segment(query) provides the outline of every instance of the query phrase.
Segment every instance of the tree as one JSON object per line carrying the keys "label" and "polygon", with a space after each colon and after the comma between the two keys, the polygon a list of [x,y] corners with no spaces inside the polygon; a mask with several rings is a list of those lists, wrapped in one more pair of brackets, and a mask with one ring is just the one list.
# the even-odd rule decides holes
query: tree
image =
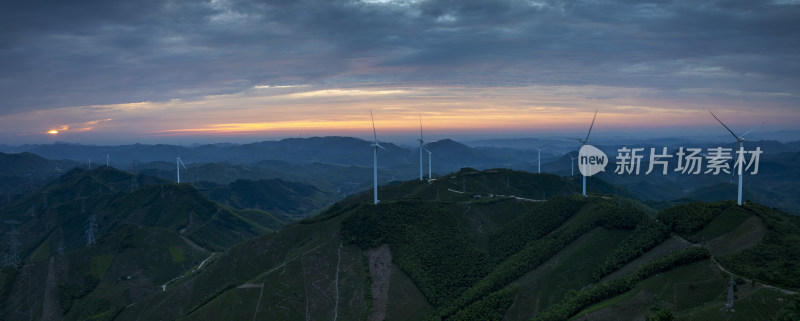
{"label": "tree", "polygon": [[650,316],[648,316],[646,320],[649,321],[672,321],[676,320],[676,318],[672,311],[667,309],[661,309],[654,314]]}

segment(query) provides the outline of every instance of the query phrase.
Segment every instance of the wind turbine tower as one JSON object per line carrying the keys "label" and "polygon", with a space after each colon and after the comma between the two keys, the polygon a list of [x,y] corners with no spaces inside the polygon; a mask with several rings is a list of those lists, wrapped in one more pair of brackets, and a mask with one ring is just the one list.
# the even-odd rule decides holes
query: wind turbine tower
{"label": "wind turbine tower", "polygon": [[181,183],[180,168],[182,165],[188,175],[188,170],[185,165],[182,161],[180,157],[181,156],[178,156],[176,161],[177,177],[177,183]]}
{"label": "wind turbine tower", "polygon": [[426,143],[424,142],[423,135],[422,123],[421,118],[420,114],[420,137],[418,140],[420,144],[420,180],[423,180],[424,176],[423,165],[423,151],[428,153],[428,163],[429,171],[428,180],[432,179],[431,160],[431,156],[432,152],[425,148]]}
{"label": "wind turbine tower", "polygon": [[571,175],[569,176],[574,176],[574,163],[576,159],[576,158],[571,155],[571,153],[567,154],[570,156],[571,160]]}
{"label": "wind turbine tower", "polygon": [[374,204],[379,204],[378,195],[377,166],[377,157],[378,149],[382,149],[386,151],[390,151],[385,148],[378,143],[376,131],[374,123],[374,117],[370,109],[370,114],[372,122],[374,138],[374,143],[370,145],[373,149],[373,158],[374,162],[373,173],[374,175],[373,180],[374,190],[373,188],[374,194]]}
{"label": "wind turbine tower", "polygon": [[541,174],[541,147],[540,145],[537,149],[538,153],[538,162],[537,160],[538,166],[538,173]]}
{"label": "wind turbine tower", "polygon": [[[582,147],[583,145],[587,145],[589,137],[595,121],[597,113],[597,109],[596,111],[591,124],[589,130],[585,139],[577,139],[582,143]],[[583,183],[582,192],[583,196],[587,196],[586,191],[586,177],[587,176],[583,175]],[[584,167],[586,166],[584,163]]]}
{"label": "wind turbine tower", "polygon": [[429,182],[432,178],[432,167],[431,163],[432,159],[432,152],[423,147],[423,148],[428,154],[429,175],[428,176]]}
{"label": "wind turbine tower", "polygon": [[[743,146],[744,137],[755,129],[761,125],[754,127],[746,132],[740,136],[738,136],[727,126],[712,113],[714,112],[709,111],[710,114],[726,129],[733,135],[737,142],[737,150],[742,150]],[[745,164],[739,164],[738,171],[738,183],[737,200],[737,204],[741,206],[742,204],[742,176],[743,168],[741,167]]]}
{"label": "wind turbine tower", "polygon": [[423,134],[421,118],[421,114],[419,117],[420,125],[420,138],[418,139],[419,145],[419,180],[422,181],[423,179],[423,144],[424,146]]}

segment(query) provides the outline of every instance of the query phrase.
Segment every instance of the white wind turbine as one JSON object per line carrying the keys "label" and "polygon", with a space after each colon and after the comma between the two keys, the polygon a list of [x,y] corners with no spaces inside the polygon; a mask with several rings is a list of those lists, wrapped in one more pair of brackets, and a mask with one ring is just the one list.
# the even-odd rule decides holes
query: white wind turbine
{"label": "white wind turbine", "polygon": [[419,165],[419,180],[422,181],[423,179],[423,152],[424,146],[423,148],[424,143],[423,136],[423,131],[422,127],[421,114],[419,115],[420,127],[420,138],[418,139],[419,145],[419,156],[420,160]]}
{"label": "white wind turbine", "polygon": [[182,165],[188,175],[188,170],[185,165],[182,161],[180,157],[181,156],[178,156],[176,161],[177,177],[177,183],[181,183],[180,168]]}
{"label": "white wind turbine", "polygon": [[576,159],[577,158],[573,157],[571,153],[567,154],[570,156],[571,160],[571,177],[574,176],[574,162]]}
{"label": "white wind turbine", "polygon": [[374,119],[371,109],[370,114],[372,122],[373,131],[374,137],[374,143],[370,145],[373,149],[373,154],[374,166],[373,170],[374,176],[373,183],[374,181],[374,205],[379,203],[377,191],[378,191],[377,170],[377,154],[379,148],[384,150],[389,151],[389,150],[385,148],[378,143],[377,136],[374,123]]}
{"label": "white wind turbine", "polygon": [[[585,139],[582,139],[578,138],[577,140],[582,143],[582,146],[587,145],[589,137],[593,127],[593,125],[595,121],[597,113],[597,109],[596,111],[591,124],[589,130]],[[586,177],[587,176],[583,175],[583,182],[582,192],[583,196],[586,196]]]}
{"label": "white wind turbine", "polygon": [[542,146],[538,146],[540,147],[537,147],[538,155],[538,172],[540,175],[541,171],[541,150]]}
{"label": "white wind turbine", "polygon": [[429,181],[432,180],[431,162],[432,158],[432,152],[428,150],[429,149],[423,147],[423,148],[428,154],[429,175],[428,176]]}
{"label": "white wind turbine", "polygon": [[[714,112],[708,111],[712,116],[736,138],[737,142],[737,150],[741,150],[743,145],[744,137],[755,129],[761,125],[759,125],[754,127],[746,132],[740,136],[738,136],[720,120],[712,113]],[[737,201],[737,205],[742,205],[742,173],[743,171],[742,166],[745,164],[739,164],[738,173],[738,184]],[[760,124],[763,125],[764,123]]]}
{"label": "white wind turbine", "polygon": [[431,173],[431,154],[433,153],[423,146],[426,145],[423,138],[423,131],[422,127],[421,114],[420,116],[420,138],[418,139],[420,146],[420,181],[423,180],[424,176],[423,165],[423,151],[424,151],[428,153],[429,166],[429,173],[428,178],[430,179],[432,178]]}

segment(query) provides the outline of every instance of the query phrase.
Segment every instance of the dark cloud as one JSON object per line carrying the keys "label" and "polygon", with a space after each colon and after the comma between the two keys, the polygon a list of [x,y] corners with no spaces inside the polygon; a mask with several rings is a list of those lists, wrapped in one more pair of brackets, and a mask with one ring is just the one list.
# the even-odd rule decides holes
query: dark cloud
{"label": "dark cloud", "polygon": [[799,94],[800,5],[781,5],[771,1],[503,1],[450,0],[369,2],[325,0],[275,1],[242,1],[6,1],[0,4],[0,93],[0,114],[57,107],[165,100],[237,92],[258,84],[299,84],[400,83],[492,85],[573,84],[650,87],[668,89],[700,87],[785,92]]}

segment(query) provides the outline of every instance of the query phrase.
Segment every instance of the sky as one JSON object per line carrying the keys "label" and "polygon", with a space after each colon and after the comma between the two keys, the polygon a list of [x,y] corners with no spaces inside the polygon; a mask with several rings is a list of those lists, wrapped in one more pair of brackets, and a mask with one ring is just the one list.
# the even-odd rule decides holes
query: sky
{"label": "sky", "polygon": [[370,109],[380,137],[416,136],[421,118],[427,134],[433,137],[528,137],[585,132],[596,110],[598,114],[594,132],[675,135],[688,132],[722,134],[726,133],[708,113],[709,109],[738,133],[766,121],[761,131],[800,130],[800,0],[683,1],[393,0],[304,0],[282,1],[228,0],[198,1],[31,0],[0,2],[0,144],[48,143],[58,141],[89,144],[259,141],[284,137],[339,135],[371,137]]}

